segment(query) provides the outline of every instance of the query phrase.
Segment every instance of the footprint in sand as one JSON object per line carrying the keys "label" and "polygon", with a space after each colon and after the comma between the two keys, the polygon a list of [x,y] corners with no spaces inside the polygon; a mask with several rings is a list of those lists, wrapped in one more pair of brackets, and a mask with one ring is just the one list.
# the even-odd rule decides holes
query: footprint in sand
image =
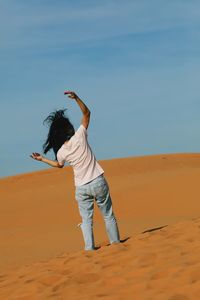
{"label": "footprint in sand", "polygon": [[85,274],[81,274],[75,275],[72,279],[72,280],[79,284],[82,284],[93,283],[99,280],[100,278],[100,276],[98,274],[94,273],[86,273],[88,274],[83,273]]}
{"label": "footprint in sand", "polygon": [[36,281],[35,280],[35,279],[29,279],[24,282],[26,284]]}
{"label": "footprint in sand", "polygon": [[172,296],[167,300],[190,300],[186,295],[180,294],[176,294]]}
{"label": "footprint in sand", "polygon": [[0,284],[4,282],[6,279],[0,279]]}
{"label": "footprint in sand", "polygon": [[196,240],[195,239],[190,237],[190,238],[185,239],[186,242],[192,243]]}
{"label": "footprint in sand", "polygon": [[99,298],[107,297],[109,295],[107,294],[102,294],[104,293],[100,294],[94,295]]}
{"label": "footprint in sand", "polygon": [[26,277],[26,275],[20,275],[19,278],[21,279]]}
{"label": "footprint in sand", "polygon": [[42,278],[40,278],[39,282],[47,286],[51,286],[57,282],[62,279],[62,276],[54,275],[48,275],[50,276],[46,276]]}
{"label": "footprint in sand", "polygon": [[197,270],[193,270],[190,275],[189,281],[190,283],[194,283],[198,281],[200,281],[200,269],[195,269]]}
{"label": "footprint in sand", "polygon": [[54,292],[54,293],[59,291],[61,289],[67,285],[67,281],[65,281],[61,282],[61,283],[57,285],[52,288],[52,292]]}
{"label": "footprint in sand", "polygon": [[155,263],[157,256],[157,254],[155,253],[151,253],[147,254],[143,256],[139,257],[137,265],[140,267],[146,267],[151,266]]}
{"label": "footprint in sand", "polygon": [[60,272],[62,275],[68,275],[72,273],[72,270],[66,269]]}
{"label": "footprint in sand", "polygon": [[167,270],[162,270],[164,271],[160,271],[153,274],[150,279],[153,280],[161,279],[169,276],[169,271]]}

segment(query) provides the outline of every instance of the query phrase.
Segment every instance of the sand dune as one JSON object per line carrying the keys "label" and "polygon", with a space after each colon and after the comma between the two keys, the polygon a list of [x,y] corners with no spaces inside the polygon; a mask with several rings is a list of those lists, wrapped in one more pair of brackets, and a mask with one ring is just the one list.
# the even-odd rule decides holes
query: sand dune
{"label": "sand dune", "polygon": [[80,219],[74,195],[72,172],[70,166],[60,170],[52,169],[0,179],[0,211],[1,249],[0,264],[1,268],[0,279],[0,299],[82,299],[128,299],[177,300],[200,299],[200,256],[199,252],[200,240],[200,191],[199,187],[200,169],[200,154],[173,154],[120,159],[101,162],[110,185],[116,216],[118,220],[121,234],[122,244],[109,246],[102,219],[99,210],[95,210],[95,217],[94,231],[96,243],[100,248],[93,252],[82,251],[83,243],[80,231],[76,226]]}
{"label": "sand dune", "polygon": [[28,265],[20,268],[16,271],[3,274],[0,277],[0,299],[24,300],[41,299],[109,299],[120,299],[177,300],[200,299],[200,264],[199,255],[200,239],[196,237],[200,237],[200,218],[192,221],[184,221],[158,230],[136,235],[118,245],[108,246],[104,245],[98,250],[94,252],[76,251],[78,252],[67,254],[65,253],[49,260]]}

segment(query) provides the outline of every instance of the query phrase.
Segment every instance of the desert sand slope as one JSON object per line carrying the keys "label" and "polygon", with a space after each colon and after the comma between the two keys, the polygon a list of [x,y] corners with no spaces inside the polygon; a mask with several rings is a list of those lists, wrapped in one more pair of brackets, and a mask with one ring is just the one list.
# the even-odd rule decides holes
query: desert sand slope
{"label": "desert sand slope", "polygon": [[142,234],[138,234],[124,242],[118,245],[106,246],[102,246],[99,250],[91,252],[80,251],[69,254],[64,253],[52,259],[32,264],[19,268],[17,271],[1,274],[0,279],[0,300],[29,300],[52,299],[61,300],[70,299],[90,300],[97,299],[110,299],[122,300],[126,299],[149,300],[200,300],[200,218],[192,221],[185,221],[156,230]]}
{"label": "desert sand slope", "polygon": [[[56,299],[89,299],[93,297],[109,299],[113,295],[114,299],[168,299],[173,300],[200,299],[199,289],[200,285],[198,271],[200,258],[199,252],[199,243],[200,191],[199,187],[200,169],[200,154],[174,154],[116,159],[100,162],[104,169],[106,177],[109,183],[115,212],[119,225],[122,240],[131,237],[119,246],[105,246],[108,242],[100,212],[95,207],[95,216],[94,231],[96,244],[103,246],[93,253],[84,253],[81,232],[75,225],[80,222],[77,204],[74,198],[73,175],[70,166],[63,169],[52,169],[0,179],[0,231],[1,253],[0,257],[1,277],[1,299],[45,299],[49,297]],[[162,229],[142,234],[144,230],[166,226]],[[161,296],[164,289],[167,294]]]}

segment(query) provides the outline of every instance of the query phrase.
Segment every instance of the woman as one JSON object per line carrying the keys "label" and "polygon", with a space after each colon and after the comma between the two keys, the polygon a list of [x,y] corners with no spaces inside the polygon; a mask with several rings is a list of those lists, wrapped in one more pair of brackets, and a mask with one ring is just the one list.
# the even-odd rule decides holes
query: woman
{"label": "woman", "polygon": [[96,160],[96,159],[88,143],[87,136],[87,129],[89,125],[90,117],[90,111],[84,103],[75,93],[70,91],[71,92],[65,92],[69,98],[74,99],[79,106],[82,112],[81,124],[77,131],[75,131],[73,126],[64,114],[65,110],[60,110],[50,114],[44,121],[49,123],[50,127],[47,139],[43,146],[44,154],[46,154],[51,148],[54,151],[56,160],[54,161],[46,158],[38,153],[32,153],[31,157],[36,160],[46,163],[53,167],[62,168],[66,162],[73,166],[74,178],[76,189],[76,199],[78,203],[79,211],[82,218],[82,223],[80,224],[85,244],[85,250],[94,250],[95,246],[93,232],[93,220],[94,198],[101,211],[105,222],[107,233],[111,244],[120,242],[119,232],[116,220],[113,212],[111,199],[108,184],[104,176],[104,171]]}

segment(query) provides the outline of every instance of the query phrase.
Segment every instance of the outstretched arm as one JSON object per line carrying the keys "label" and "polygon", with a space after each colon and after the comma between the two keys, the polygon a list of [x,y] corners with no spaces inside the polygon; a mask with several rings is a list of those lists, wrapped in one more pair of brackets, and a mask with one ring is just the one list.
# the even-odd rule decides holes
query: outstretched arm
{"label": "outstretched arm", "polygon": [[59,164],[59,162],[52,160],[49,159],[43,156],[38,153],[31,153],[33,154],[29,156],[36,160],[46,163],[51,166],[54,167],[62,168],[64,165]]}
{"label": "outstretched arm", "polygon": [[65,94],[68,94],[68,97],[75,100],[79,106],[81,110],[83,115],[81,120],[81,124],[87,129],[89,125],[90,119],[90,114],[91,114],[89,109],[85,104],[74,92],[70,91],[69,92],[65,92]]}

